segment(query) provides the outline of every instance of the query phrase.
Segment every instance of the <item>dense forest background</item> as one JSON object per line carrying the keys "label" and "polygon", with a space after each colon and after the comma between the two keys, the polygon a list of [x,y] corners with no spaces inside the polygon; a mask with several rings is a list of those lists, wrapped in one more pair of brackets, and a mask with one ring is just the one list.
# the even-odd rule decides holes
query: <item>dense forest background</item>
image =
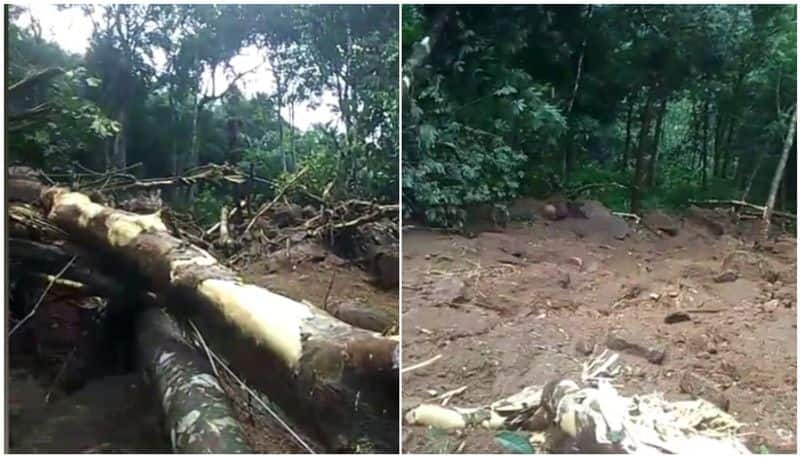
{"label": "dense forest background", "polygon": [[[262,183],[274,183],[257,189],[266,198],[275,192],[275,184],[306,168],[299,181],[310,193],[328,198],[362,198],[390,202],[398,201],[398,8],[390,6],[101,5],[77,6],[94,25],[90,45],[85,55],[75,55],[42,38],[41,26],[33,16],[28,26],[20,28],[18,19],[28,11],[18,6],[7,6],[7,83],[9,87],[7,141],[9,163],[23,163],[56,175],[118,169],[139,177],[176,176],[203,164],[228,162],[248,171],[251,167]],[[237,70],[230,62],[248,46],[263,51],[276,82],[274,91],[247,96],[240,90],[240,82],[251,70]],[[167,195],[171,204],[190,208],[202,219],[215,220],[221,205],[233,197],[228,187],[209,185]],[[338,118],[302,131],[293,124],[296,105],[320,103],[325,93],[335,100],[332,109]]]}
{"label": "dense forest background", "polygon": [[[636,212],[652,207],[677,208],[696,198],[738,199],[765,204],[796,106],[796,9],[794,5],[542,6],[404,6],[402,32],[403,54],[403,193],[405,213],[436,225],[454,225],[464,218],[466,206],[507,201],[521,195],[542,196],[605,182],[586,193],[616,210]],[[796,212],[796,145],[792,141],[775,208]]]}

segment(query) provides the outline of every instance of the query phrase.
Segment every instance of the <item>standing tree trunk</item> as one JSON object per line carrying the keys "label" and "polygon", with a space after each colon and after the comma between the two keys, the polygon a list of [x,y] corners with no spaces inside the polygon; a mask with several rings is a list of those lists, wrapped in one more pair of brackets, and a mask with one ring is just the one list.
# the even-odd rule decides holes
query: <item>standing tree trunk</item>
{"label": "standing tree trunk", "polygon": [[[741,199],[743,201],[747,201],[750,192],[755,179],[762,165],[764,157],[767,155],[763,152],[759,154],[759,155],[747,180]],[[744,166],[740,163],[740,169],[744,174]]]}
{"label": "standing tree trunk", "polygon": [[293,97],[290,101],[290,131],[291,153],[291,169],[293,172],[296,168],[296,161],[295,138],[295,124],[294,126],[295,118],[295,101]]}
{"label": "standing tree trunk", "polygon": [[119,126],[119,130],[115,138],[113,148],[113,168],[122,169],[127,165],[126,150],[127,145],[126,138],[128,126],[127,117],[127,110],[125,106],[120,108],[120,109],[117,119]]}
{"label": "standing tree trunk", "polygon": [[713,153],[712,176],[715,177],[720,177],[721,163],[722,160],[721,155],[723,150],[721,144],[723,140],[723,135],[725,130],[724,126],[726,122],[726,118],[719,109],[719,104],[717,104],[714,126],[713,147]]}
{"label": "standing tree trunk", "polygon": [[795,140],[796,125],[797,119],[796,104],[792,112],[792,116],[788,126],[788,130],[784,145],[783,150],[774,175],[763,214],[763,237],[765,240],[768,238],[772,214],[774,209],[777,192],[783,177],[784,171],[788,158],[791,147]]}
{"label": "standing tree trunk", "polygon": [[647,142],[652,115],[653,94],[654,90],[650,88],[647,95],[645,104],[642,108],[641,117],[641,127],[639,132],[638,145],[636,153],[633,185],[631,187],[631,212],[637,214],[641,212],[641,207],[642,189],[645,163],[644,156],[647,146]]}
{"label": "standing tree trunk", "polygon": [[690,159],[691,161],[692,169],[696,169],[698,167],[700,160],[700,136],[701,126],[700,103],[698,100],[692,108],[692,112],[691,141]]}
{"label": "standing tree trunk", "polygon": [[630,155],[630,151],[631,131],[633,116],[635,101],[635,97],[629,100],[627,115],[626,126],[625,144],[621,164],[620,162],[620,167],[622,170],[626,170],[628,166]]}
{"label": "standing tree trunk", "polygon": [[[588,33],[582,41],[572,93],[566,110],[565,117],[568,122],[576,100],[581,80],[583,63],[588,39]],[[568,128],[565,139],[563,170],[563,175],[564,184],[568,183],[570,174],[572,170],[575,158],[573,153],[574,149],[573,139],[569,133]],[[591,5],[587,5],[586,13],[586,17],[584,21],[584,30],[586,30],[588,23],[591,18],[593,10]]]}
{"label": "standing tree trunk", "polygon": [[708,162],[708,144],[709,122],[709,111],[710,103],[708,98],[707,98],[704,105],[702,113],[703,118],[702,122],[703,124],[701,156],[702,189],[706,190],[708,178],[707,174]]}
{"label": "standing tree trunk", "polygon": [[664,99],[659,106],[655,131],[653,138],[653,143],[647,178],[647,187],[653,187],[655,183],[656,169],[658,158],[659,146],[661,141],[661,137],[663,132],[662,128],[664,117],[667,109],[668,101]]}
{"label": "standing tree trunk", "polygon": [[[198,121],[201,108],[199,92],[195,97],[193,112],[191,142],[189,156],[188,160],[184,167],[184,170],[198,166],[199,162],[198,126]],[[194,186],[189,185],[187,192],[189,201],[193,200],[194,196]]]}
{"label": "standing tree trunk", "polygon": [[731,151],[731,146],[732,144],[736,121],[734,117],[730,116],[729,118],[728,129],[723,144],[721,171],[721,178],[727,179],[728,175],[728,171],[732,162],[733,155]]}
{"label": "standing tree trunk", "polygon": [[288,165],[286,153],[284,146],[282,111],[284,94],[281,77],[278,71],[275,74],[277,85],[277,116],[279,135],[279,148],[282,159],[283,171],[288,173]]}

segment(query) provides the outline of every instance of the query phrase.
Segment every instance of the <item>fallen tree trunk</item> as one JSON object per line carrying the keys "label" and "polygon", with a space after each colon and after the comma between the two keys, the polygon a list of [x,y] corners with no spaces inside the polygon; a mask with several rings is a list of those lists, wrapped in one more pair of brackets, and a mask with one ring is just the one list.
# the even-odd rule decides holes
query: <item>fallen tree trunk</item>
{"label": "fallen tree trunk", "polygon": [[138,319],[137,332],[137,346],[140,365],[149,380],[155,385],[163,409],[164,423],[174,451],[193,453],[252,453],[245,439],[244,434],[229,405],[226,394],[213,374],[211,365],[184,338],[176,323],[160,309],[152,308],[142,313]]}
{"label": "fallen tree trunk", "polygon": [[[157,214],[138,215],[112,209],[93,202],[86,195],[61,188],[40,186],[39,196],[48,220],[67,232],[78,243],[96,248],[121,261],[119,266],[129,268],[149,281],[148,287],[163,296],[172,314],[179,318],[191,318],[198,326],[214,351],[228,360],[233,369],[249,383],[274,398],[297,423],[308,425],[312,434],[330,450],[353,450],[368,447],[374,451],[396,452],[398,448],[398,380],[399,356],[397,340],[351,326],[314,307],[248,284],[202,249],[172,236]],[[31,185],[28,178],[16,179],[12,176],[8,186]]]}
{"label": "fallen tree trunk", "polygon": [[[742,208],[749,208],[763,214],[766,207],[740,200],[705,200],[701,201],[689,200],[690,204],[706,206],[732,206]],[[796,215],[790,213],[778,211],[773,211],[771,214],[772,217],[779,217],[796,220]]]}

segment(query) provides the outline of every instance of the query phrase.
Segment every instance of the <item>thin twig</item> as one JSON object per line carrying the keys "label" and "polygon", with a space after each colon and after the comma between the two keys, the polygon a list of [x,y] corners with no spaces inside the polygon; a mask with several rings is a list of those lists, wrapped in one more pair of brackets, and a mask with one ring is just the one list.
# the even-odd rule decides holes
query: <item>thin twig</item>
{"label": "thin twig", "polygon": [[210,353],[211,352],[205,341],[205,340],[197,327],[193,321],[189,320],[189,323],[195,332],[202,346],[205,351],[211,365],[212,370],[217,378],[219,378],[219,374],[213,359]]}
{"label": "thin twig", "polygon": [[45,403],[50,403],[50,398],[53,393],[55,389],[57,384],[65,372],[68,365],[71,361],[77,349],[77,346],[73,346],[73,347],[62,365],[59,371],[55,377],[51,386],[45,396]]}
{"label": "thin twig", "polygon": [[418,364],[403,368],[400,373],[405,373],[424,367],[433,363],[442,357],[442,356],[443,355],[439,354],[438,355]]}
{"label": "thin twig", "polygon": [[327,305],[328,301],[336,276],[337,271],[335,270],[334,270],[330,281],[327,289],[322,308],[327,311]]}
{"label": "thin twig", "polygon": [[77,256],[73,256],[69,262],[59,271],[59,273],[52,278],[30,312],[11,329],[8,336],[11,336],[35,314],[49,291],[55,283],[69,268],[73,264],[77,258]]}
{"label": "thin twig", "polygon": [[295,182],[309,170],[308,165],[295,174],[278,192],[273,199],[267,204],[261,207],[254,217],[253,217],[245,228],[243,234],[248,233],[257,220],[264,214],[278,201],[279,201],[286,191],[293,186]]}
{"label": "thin twig", "polygon": [[[222,359],[207,346],[205,348],[209,359],[215,359],[220,366],[225,369],[225,371],[239,383],[240,387],[244,390],[254,399],[304,448],[311,454],[317,454],[281,417],[270,407],[248,386],[232,371]],[[202,336],[195,326],[195,330],[202,339]]]}

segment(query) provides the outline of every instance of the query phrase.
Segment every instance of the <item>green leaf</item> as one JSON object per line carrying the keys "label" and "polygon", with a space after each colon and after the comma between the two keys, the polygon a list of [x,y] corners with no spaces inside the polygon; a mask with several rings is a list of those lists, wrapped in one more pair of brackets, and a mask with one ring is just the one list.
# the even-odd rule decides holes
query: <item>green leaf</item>
{"label": "green leaf", "polygon": [[517,89],[509,85],[507,85],[495,91],[494,94],[496,96],[502,96],[511,95],[517,93]]}
{"label": "green leaf", "polygon": [[90,87],[97,87],[100,85],[101,81],[100,79],[92,77],[90,77],[85,80],[86,84]]}
{"label": "green leaf", "polygon": [[527,454],[537,453],[530,443],[528,435],[523,433],[508,431],[500,431],[495,436],[495,441],[506,449],[514,453]]}

